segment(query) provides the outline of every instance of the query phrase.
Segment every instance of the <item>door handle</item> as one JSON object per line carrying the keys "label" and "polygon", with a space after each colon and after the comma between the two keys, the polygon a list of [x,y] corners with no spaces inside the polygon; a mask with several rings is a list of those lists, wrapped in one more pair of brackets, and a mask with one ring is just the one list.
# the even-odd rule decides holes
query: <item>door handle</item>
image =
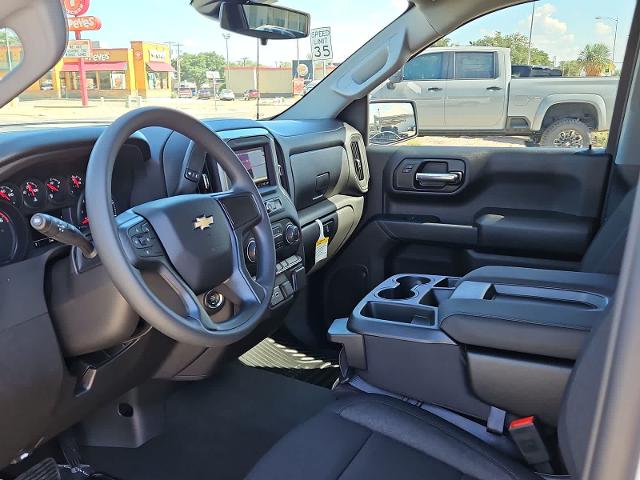
{"label": "door handle", "polygon": [[442,88],[438,87],[431,87],[427,88],[427,91],[431,92],[435,92],[442,91]]}
{"label": "door handle", "polygon": [[491,91],[498,91],[502,90],[502,87],[496,86],[489,86],[491,87],[487,87],[486,90]]}
{"label": "door handle", "polygon": [[455,171],[454,172],[442,173],[416,173],[415,178],[419,185],[423,186],[427,185],[431,183],[441,183],[449,185],[456,185],[462,183],[463,172]]}

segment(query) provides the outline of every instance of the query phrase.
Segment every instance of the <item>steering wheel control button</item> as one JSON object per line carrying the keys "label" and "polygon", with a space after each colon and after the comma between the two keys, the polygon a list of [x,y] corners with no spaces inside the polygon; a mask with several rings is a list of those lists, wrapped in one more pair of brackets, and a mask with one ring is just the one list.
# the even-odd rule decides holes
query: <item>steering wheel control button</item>
{"label": "steering wheel control button", "polygon": [[285,299],[279,286],[275,286],[273,292],[271,299],[271,306],[275,306],[285,300]]}
{"label": "steering wheel control button", "polygon": [[163,255],[162,248],[158,240],[151,230],[151,228],[148,222],[142,222],[128,229],[128,235],[132,246],[136,249],[136,253],[141,257],[154,257]]}
{"label": "steering wheel control button", "polygon": [[188,168],[187,168],[184,173],[184,177],[188,180],[195,183],[198,183],[200,179],[200,173],[195,170]]}
{"label": "steering wheel control button", "polygon": [[205,294],[203,298],[205,306],[210,313],[214,313],[220,310],[224,306],[225,302],[225,297],[221,293],[211,290]]}

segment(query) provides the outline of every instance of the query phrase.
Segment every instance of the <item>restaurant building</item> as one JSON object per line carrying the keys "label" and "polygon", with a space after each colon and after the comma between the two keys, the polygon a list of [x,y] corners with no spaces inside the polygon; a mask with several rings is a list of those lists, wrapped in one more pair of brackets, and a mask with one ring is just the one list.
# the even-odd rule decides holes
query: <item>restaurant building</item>
{"label": "restaurant building", "polygon": [[[148,98],[167,98],[171,96],[174,70],[170,63],[170,48],[167,44],[139,41],[132,41],[129,48],[92,48],[91,58],[85,60],[85,68],[89,98],[126,98],[133,95]],[[70,58],[62,58],[55,67],[19,97],[26,99],[35,98],[80,98],[79,60]]]}

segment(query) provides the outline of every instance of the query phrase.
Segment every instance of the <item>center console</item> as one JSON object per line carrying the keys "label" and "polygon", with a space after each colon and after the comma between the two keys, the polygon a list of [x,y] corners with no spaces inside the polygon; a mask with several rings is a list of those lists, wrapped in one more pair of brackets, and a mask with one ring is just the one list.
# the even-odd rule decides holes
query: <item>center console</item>
{"label": "center console", "polygon": [[335,320],[329,331],[330,340],[343,345],[342,361],[346,362],[351,372],[375,387],[419,401],[431,403],[486,421],[491,405],[517,415],[534,415],[550,425],[555,425],[564,389],[574,363],[589,333],[604,318],[615,289],[616,277],[608,275],[505,267],[481,268],[462,278],[416,274],[395,275],[381,283],[360,301],[349,318]]}

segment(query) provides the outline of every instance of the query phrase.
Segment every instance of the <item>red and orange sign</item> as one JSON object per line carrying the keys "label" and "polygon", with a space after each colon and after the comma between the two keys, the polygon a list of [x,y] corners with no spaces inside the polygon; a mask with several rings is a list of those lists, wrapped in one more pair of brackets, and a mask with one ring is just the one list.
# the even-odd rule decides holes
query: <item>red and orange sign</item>
{"label": "red and orange sign", "polygon": [[73,16],[79,16],[83,15],[87,12],[89,8],[90,0],[63,0],[63,4],[66,11],[68,15]]}
{"label": "red and orange sign", "polygon": [[101,27],[101,22],[97,17],[93,16],[82,16],[80,17],[67,17],[69,31],[82,31],[99,30]]}

